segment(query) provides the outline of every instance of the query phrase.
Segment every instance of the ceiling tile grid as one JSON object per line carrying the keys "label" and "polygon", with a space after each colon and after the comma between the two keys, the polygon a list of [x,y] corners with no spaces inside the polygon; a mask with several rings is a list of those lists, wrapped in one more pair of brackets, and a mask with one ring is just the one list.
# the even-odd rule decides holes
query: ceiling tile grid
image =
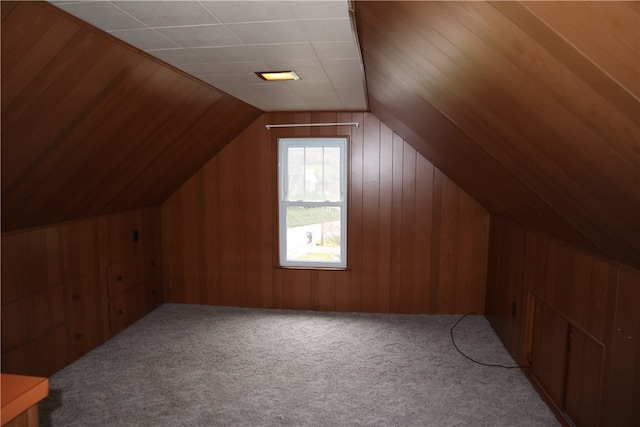
{"label": "ceiling tile grid", "polygon": [[[312,1],[99,1],[51,1],[54,5],[167,63],[215,87],[264,111],[318,111],[322,110],[343,111],[368,111],[364,72],[357,39],[349,14],[348,0]],[[302,80],[289,82],[264,82],[254,72],[292,70],[296,71]]]}

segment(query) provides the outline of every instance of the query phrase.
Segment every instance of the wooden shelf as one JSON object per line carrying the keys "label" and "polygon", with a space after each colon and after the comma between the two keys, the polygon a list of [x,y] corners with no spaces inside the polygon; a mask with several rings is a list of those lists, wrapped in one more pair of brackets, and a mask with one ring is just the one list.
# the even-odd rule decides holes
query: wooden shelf
{"label": "wooden shelf", "polygon": [[17,417],[36,406],[38,402],[47,396],[49,392],[48,379],[41,377],[35,377],[5,374],[1,374],[0,384],[1,398],[1,425],[4,426],[8,424]]}

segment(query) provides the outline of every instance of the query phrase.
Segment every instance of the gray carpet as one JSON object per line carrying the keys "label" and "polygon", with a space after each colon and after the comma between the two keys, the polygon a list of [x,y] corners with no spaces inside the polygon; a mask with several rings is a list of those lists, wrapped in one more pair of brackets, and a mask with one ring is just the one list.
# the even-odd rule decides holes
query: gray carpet
{"label": "gray carpet", "polygon": [[[411,315],[332,313],[170,304],[164,304],[129,328],[50,378],[51,395],[40,404],[41,424],[57,426],[555,426],[559,424],[519,369],[505,369],[482,366],[469,361],[456,351],[451,342],[450,329],[460,317],[456,315]],[[470,356],[485,362],[512,365],[513,361],[483,316],[472,315],[463,319],[453,332],[458,348]]]}

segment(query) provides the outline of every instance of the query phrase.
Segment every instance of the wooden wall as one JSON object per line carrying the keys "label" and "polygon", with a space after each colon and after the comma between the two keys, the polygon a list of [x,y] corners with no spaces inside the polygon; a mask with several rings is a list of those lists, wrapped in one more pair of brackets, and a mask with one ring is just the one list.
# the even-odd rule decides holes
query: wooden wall
{"label": "wooden wall", "polygon": [[491,224],[487,283],[486,314],[496,331],[518,363],[525,365],[532,364],[531,378],[559,413],[563,413],[579,426],[634,426],[640,424],[640,348],[638,344],[640,332],[640,272],[614,263],[543,235],[526,229],[508,220],[492,217]]}
{"label": "wooden wall", "polygon": [[2,56],[2,100],[1,149],[2,231],[11,231],[146,207],[160,204],[229,141],[260,115],[261,111],[179,71],[45,2],[2,2]]}
{"label": "wooden wall", "polygon": [[[447,313],[483,312],[488,234],[488,213],[448,178],[374,116],[367,113],[280,113],[264,114],[174,193],[162,206],[165,292],[167,301],[173,302],[341,311]],[[278,136],[326,136],[347,135],[350,141],[349,207],[348,228],[348,271],[278,269],[276,162]],[[338,122],[360,122],[360,127],[307,127],[266,130],[264,124]]]}
{"label": "wooden wall", "polygon": [[640,270],[640,64],[640,2],[587,1],[583,2],[449,1],[356,1],[355,14],[366,75],[370,110],[494,215],[498,215]]}
{"label": "wooden wall", "polygon": [[[6,233],[1,235],[2,255],[2,372],[28,375],[49,376],[105,341],[162,302],[160,216],[160,207],[153,207],[33,229]],[[133,230],[137,230],[138,240],[133,239]]]}

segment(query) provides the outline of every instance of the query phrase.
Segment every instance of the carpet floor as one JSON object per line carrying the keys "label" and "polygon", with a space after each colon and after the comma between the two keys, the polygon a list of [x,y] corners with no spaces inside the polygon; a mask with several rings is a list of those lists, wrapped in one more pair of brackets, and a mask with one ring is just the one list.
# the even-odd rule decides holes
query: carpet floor
{"label": "carpet floor", "polygon": [[[559,424],[520,370],[482,366],[466,359],[451,343],[450,329],[461,317],[457,315],[416,315],[315,312],[172,304],[164,304],[110,340],[50,377],[50,396],[40,404],[41,425],[50,426],[555,426]],[[454,330],[455,341],[460,350],[474,359],[493,364],[514,365],[513,361],[484,316],[472,315],[464,318]]]}

